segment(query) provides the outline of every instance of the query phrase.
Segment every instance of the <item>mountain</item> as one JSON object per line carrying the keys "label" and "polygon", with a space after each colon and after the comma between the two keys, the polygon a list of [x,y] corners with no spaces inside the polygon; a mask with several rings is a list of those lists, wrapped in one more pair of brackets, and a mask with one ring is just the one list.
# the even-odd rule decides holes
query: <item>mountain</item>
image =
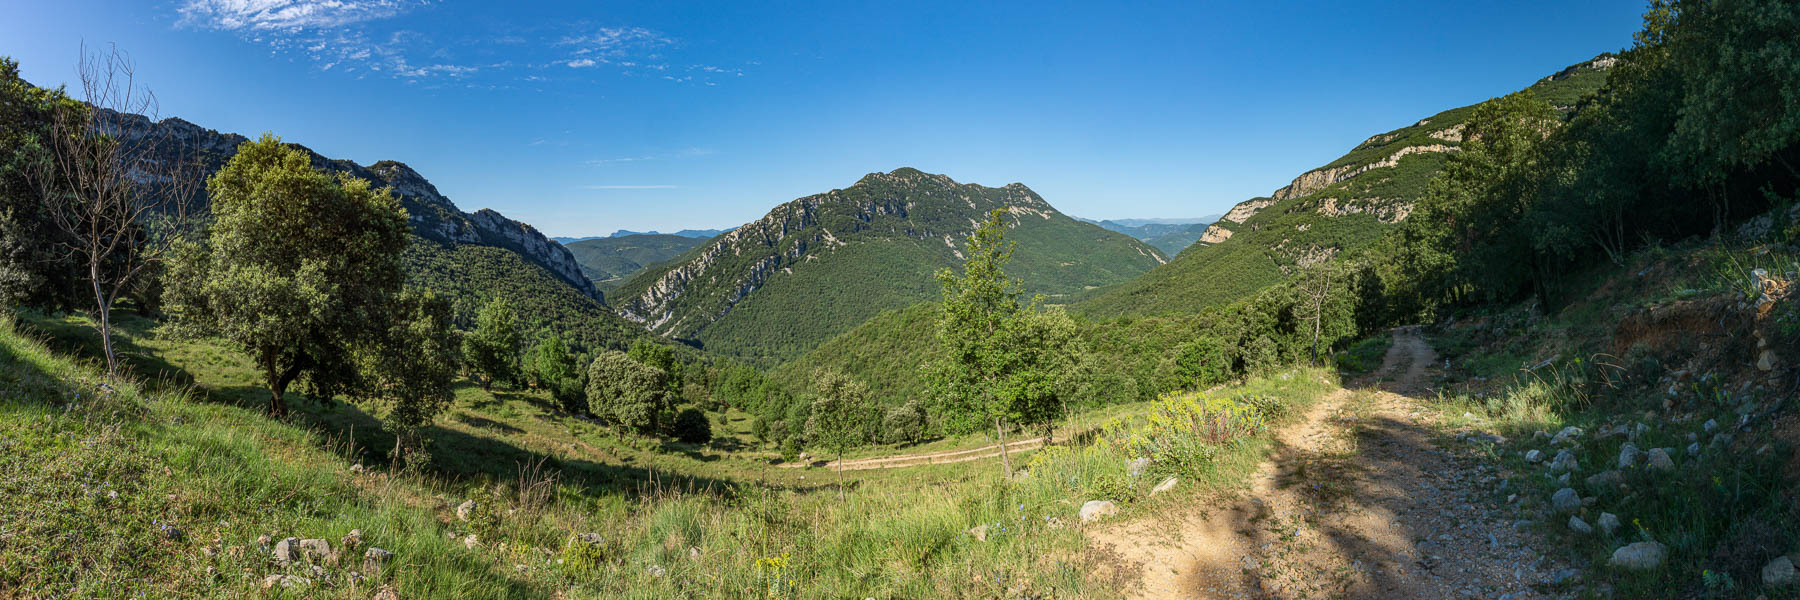
{"label": "mountain", "polygon": [[995,188],[959,183],[946,176],[903,168],[887,173],[872,173],[846,188],[802,198],[775,207],[766,216],[708,241],[669,264],[643,271],[613,293],[618,313],[660,335],[699,344],[708,351],[766,365],[793,358],[884,310],[902,308],[940,295],[935,270],[961,265],[963,240],[991,210],[1004,209],[1011,227],[1006,236],[1018,243],[1009,273],[1022,281],[1028,293],[1045,294],[1049,302],[1062,302],[1080,291],[1128,280],[1167,260],[1160,250],[1131,238],[1063,215],[1021,183]]}
{"label": "mountain", "polygon": [[[369,179],[375,186],[391,188],[409,214],[414,237],[404,256],[409,283],[447,296],[453,303],[459,323],[468,327],[481,304],[500,293],[514,302],[525,322],[561,331],[582,347],[621,347],[642,334],[637,327],[618,318],[605,305],[603,295],[584,274],[573,253],[530,226],[489,209],[465,213],[420,174],[402,162],[387,160],[364,166],[348,160],[328,158],[298,144],[288,144],[307,152],[315,169]],[[156,151],[165,156],[186,156],[202,161],[207,177],[227,162],[247,137],[215,131],[175,117],[154,122],[140,115],[122,115],[121,134],[124,138],[162,140]]]}
{"label": "mountain", "polygon": [[585,276],[604,289],[611,289],[621,284],[632,275],[648,267],[673,259],[705,242],[706,238],[684,236],[679,234],[636,234],[619,237],[590,238],[566,244],[579,264]]}
{"label": "mountain", "polygon": [[708,239],[731,230],[729,229],[685,229],[669,234],[664,234],[654,230],[647,232],[637,232],[621,229],[608,236],[613,238],[642,235],[671,235],[690,238]]}
{"label": "mountain", "polygon": [[1106,229],[1128,235],[1155,246],[1171,257],[1176,255],[1199,239],[1208,225],[1218,220],[1221,215],[1212,215],[1204,217],[1190,218],[1146,219],[1140,218],[1109,220],[1096,220],[1076,217],[1077,220],[1098,225]]}
{"label": "mountain", "polygon": [[[1464,125],[1474,105],[1444,111],[1402,128],[1372,136],[1338,159],[1302,174],[1267,196],[1244,200],[1203,230],[1200,239],[1169,262],[1128,283],[1095,292],[1079,300],[1072,309],[1091,316],[1188,313],[1241,298],[1340,253],[1370,245],[1409,215],[1415,202],[1424,195],[1427,185],[1461,144]],[[1609,54],[1561,70],[1525,88],[1567,114],[1581,97],[1600,88],[1617,59]]]}

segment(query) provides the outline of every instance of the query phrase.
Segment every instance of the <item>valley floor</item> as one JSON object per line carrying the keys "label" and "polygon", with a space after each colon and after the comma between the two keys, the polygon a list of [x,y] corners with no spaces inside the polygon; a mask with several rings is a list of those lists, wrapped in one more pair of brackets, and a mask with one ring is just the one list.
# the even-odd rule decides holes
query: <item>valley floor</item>
{"label": "valley floor", "polygon": [[1484,495],[1498,484],[1491,466],[1476,466],[1463,449],[1439,447],[1444,440],[1435,410],[1423,402],[1436,355],[1415,328],[1401,328],[1380,372],[1360,384],[1336,391],[1307,410],[1303,419],[1279,431],[1273,448],[1242,496],[1224,503],[1198,502],[1187,508],[1089,530],[1090,544],[1108,558],[1112,576],[1130,586],[1132,598],[1539,598],[1534,586],[1549,582],[1556,570],[1530,548],[1541,543],[1488,505]]}

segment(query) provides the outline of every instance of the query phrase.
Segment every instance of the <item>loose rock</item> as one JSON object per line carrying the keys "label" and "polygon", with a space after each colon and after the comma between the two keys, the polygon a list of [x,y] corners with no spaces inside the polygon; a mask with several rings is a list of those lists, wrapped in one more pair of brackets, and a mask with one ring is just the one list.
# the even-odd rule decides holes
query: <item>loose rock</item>
{"label": "loose rock", "polygon": [[1662,448],[1650,449],[1646,462],[1648,468],[1655,471],[1666,472],[1674,470],[1674,465],[1668,451]]}
{"label": "loose rock", "polygon": [[1553,474],[1565,473],[1579,470],[1579,465],[1576,458],[1573,453],[1567,450],[1560,450],[1552,461],[1549,471]]}
{"label": "loose rock", "polygon": [[1570,530],[1576,533],[1585,535],[1593,533],[1593,527],[1578,516],[1571,515],[1567,524]]}
{"label": "loose rock", "polygon": [[300,540],[297,538],[290,537],[283,539],[275,544],[274,548],[271,553],[278,564],[285,565],[300,558]]}
{"label": "loose rock", "polygon": [[1590,491],[1597,492],[1616,488],[1623,483],[1623,478],[1620,472],[1615,470],[1608,470],[1589,477],[1585,480]]}
{"label": "loose rock", "polygon": [[1621,525],[1619,518],[1615,514],[1608,512],[1603,512],[1598,519],[1597,523],[1601,529],[1606,535],[1611,536],[1618,530]]}
{"label": "loose rock", "polygon": [[329,544],[325,539],[302,539],[298,544],[302,554],[308,557],[322,559],[331,556],[331,548]]}
{"label": "loose rock", "polygon": [[1526,452],[1524,458],[1527,463],[1535,464],[1543,460],[1543,453],[1538,450],[1534,449]]}
{"label": "loose rock", "polygon": [[1622,569],[1639,571],[1655,569],[1661,566],[1666,558],[1667,550],[1662,544],[1655,542],[1638,542],[1620,548],[1615,551],[1608,563],[1609,566]]}
{"label": "loose rock", "polygon": [[965,530],[978,541],[983,542],[987,540],[989,526],[984,524]]}
{"label": "loose rock", "polygon": [[1551,438],[1551,445],[1560,445],[1574,442],[1575,438],[1579,437],[1583,431],[1580,428],[1572,426],[1564,428]]}
{"label": "loose rock", "polygon": [[1562,488],[1554,493],[1551,500],[1551,505],[1555,511],[1563,513],[1572,513],[1578,511],[1581,507],[1581,500],[1576,491],[1571,488]]}
{"label": "loose rock", "polygon": [[1179,484],[1179,479],[1175,477],[1169,477],[1156,485],[1150,492],[1152,496],[1174,489]]}
{"label": "loose rock", "polygon": [[1689,456],[1698,457],[1701,453],[1701,445],[1696,442],[1687,446],[1686,451]]}
{"label": "loose rock", "polygon": [[1078,515],[1082,522],[1090,522],[1097,519],[1115,514],[1119,511],[1114,502],[1109,500],[1093,500],[1085,503],[1081,508]]}
{"label": "loose rock", "polygon": [[312,585],[312,580],[305,577],[275,574],[265,577],[260,586],[265,589],[271,589],[277,587],[287,589],[300,588]]}
{"label": "loose rock", "polygon": [[1766,564],[1763,568],[1761,574],[1764,585],[1770,587],[1782,587],[1795,585],[1800,579],[1800,574],[1797,574],[1795,566],[1791,559],[1786,556],[1780,556]]}
{"label": "loose rock", "polygon": [[376,571],[382,568],[394,557],[393,553],[378,547],[370,547],[364,554],[364,569],[370,571]]}
{"label": "loose rock", "polygon": [[456,514],[459,520],[466,522],[472,518],[477,506],[475,500],[468,500],[458,506],[456,510]]}
{"label": "loose rock", "polygon": [[1638,448],[1634,445],[1630,443],[1626,443],[1621,447],[1616,466],[1620,469],[1625,469],[1635,465],[1639,452]]}
{"label": "loose rock", "polygon": [[353,550],[362,544],[362,532],[358,529],[354,529],[341,538],[340,545],[343,550]]}

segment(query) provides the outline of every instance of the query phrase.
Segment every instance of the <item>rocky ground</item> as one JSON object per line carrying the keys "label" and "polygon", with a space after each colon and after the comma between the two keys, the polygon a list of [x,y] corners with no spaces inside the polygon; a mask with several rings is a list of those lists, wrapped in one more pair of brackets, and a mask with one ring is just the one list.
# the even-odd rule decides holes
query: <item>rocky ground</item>
{"label": "rocky ground", "polygon": [[1456,438],[1441,448],[1435,440],[1437,414],[1416,400],[1425,396],[1436,356],[1416,329],[1402,328],[1376,377],[1315,404],[1300,422],[1278,433],[1275,450],[1240,498],[1221,503],[1209,499],[1186,513],[1096,528],[1088,534],[1136,598],[1504,598],[1509,600],[1556,597],[1562,580],[1576,575],[1534,552],[1535,538],[1489,499],[1505,480],[1466,451],[1493,440],[1478,435]]}

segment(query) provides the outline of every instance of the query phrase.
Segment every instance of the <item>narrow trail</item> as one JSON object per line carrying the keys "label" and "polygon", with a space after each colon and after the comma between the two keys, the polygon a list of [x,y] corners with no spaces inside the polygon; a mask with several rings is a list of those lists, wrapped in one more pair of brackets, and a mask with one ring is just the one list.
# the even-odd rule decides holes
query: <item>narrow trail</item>
{"label": "narrow trail", "polygon": [[[941,451],[937,452],[847,460],[843,461],[843,470],[859,470],[906,467],[933,464],[944,464],[964,462],[1001,456],[1001,444],[996,443],[991,445],[970,449]],[[1045,440],[1042,436],[1015,441],[1010,441],[1005,444],[1007,452],[1017,452],[1040,448]],[[795,468],[820,467],[834,469],[838,466],[836,460],[825,462],[798,462],[781,464],[781,468]]]}
{"label": "narrow trail", "polygon": [[1436,414],[1413,399],[1426,394],[1435,354],[1415,328],[1399,328],[1381,370],[1366,382],[1332,394],[1311,406],[1301,421],[1277,433],[1274,451],[1255,474],[1252,484],[1238,499],[1205,499],[1188,509],[1137,521],[1110,524],[1088,531],[1089,540],[1110,575],[1134,598],[1546,598],[1537,588],[1551,570],[1527,544],[1534,541],[1481,498],[1499,483],[1492,470],[1434,446],[1430,424]]}

